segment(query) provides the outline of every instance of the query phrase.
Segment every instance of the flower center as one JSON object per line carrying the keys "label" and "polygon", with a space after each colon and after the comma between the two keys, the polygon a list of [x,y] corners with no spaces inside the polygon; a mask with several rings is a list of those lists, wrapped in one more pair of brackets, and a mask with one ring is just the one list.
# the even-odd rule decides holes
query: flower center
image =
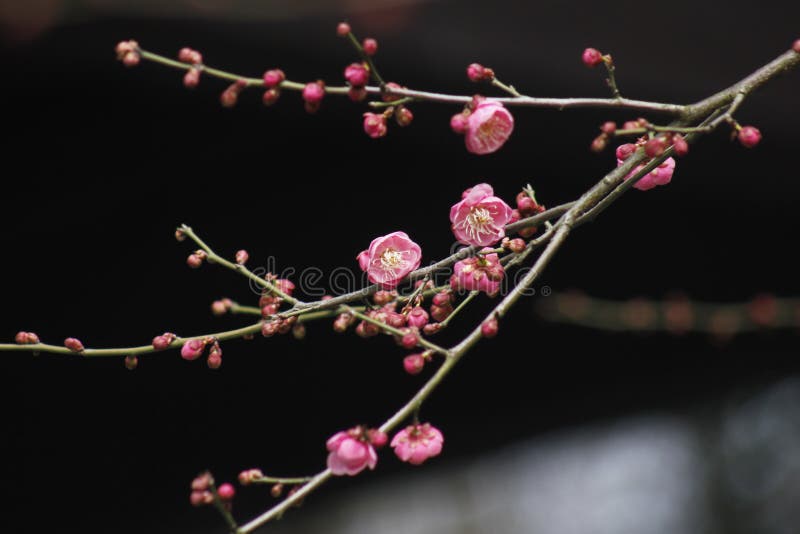
{"label": "flower center", "polygon": [[465,220],[465,230],[471,239],[480,239],[481,234],[493,234],[497,230],[490,212],[487,208],[477,206],[472,208]]}
{"label": "flower center", "polygon": [[391,271],[404,265],[404,261],[402,258],[402,252],[389,248],[387,249],[381,254],[380,259],[381,264],[384,269]]}

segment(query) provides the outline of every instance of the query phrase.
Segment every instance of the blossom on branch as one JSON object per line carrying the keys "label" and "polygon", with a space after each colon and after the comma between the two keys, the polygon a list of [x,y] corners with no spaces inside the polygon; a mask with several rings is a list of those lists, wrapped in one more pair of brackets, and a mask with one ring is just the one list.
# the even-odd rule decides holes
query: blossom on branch
{"label": "blossom on branch", "polygon": [[419,267],[421,260],[421,248],[403,232],[394,232],[387,235],[374,239],[367,250],[361,252],[357,258],[361,269],[367,273],[370,281],[380,285],[385,289],[394,289],[404,277]]}
{"label": "blossom on branch", "polygon": [[377,463],[377,454],[373,445],[380,446],[386,442],[384,433],[374,430],[366,430],[362,425],[346,431],[338,432],[328,440],[326,446],[329,453],[327,464],[334,475],[347,475],[352,476],[357,474],[367,467],[372,471]]}
{"label": "blossom on branch", "polygon": [[442,434],[439,430],[428,423],[411,425],[400,431],[392,439],[391,444],[398,458],[413,465],[419,465],[429,458],[436,456],[441,452],[444,438]]}
{"label": "blossom on branch", "polygon": [[483,183],[466,190],[462,195],[462,200],[451,207],[450,218],[454,235],[461,243],[478,246],[489,246],[499,241],[505,236],[504,227],[512,218],[512,208],[498,197],[494,196],[493,188],[488,184]]}
{"label": "blossom on branch", "polygon": [[469,152],[480,155],[492,153],[500,149],[510,136],[514,127],[514,119],[510,112],[499,102],[487,100],[482,100],[475,107],[467,119],[465,134],[466,147]]}

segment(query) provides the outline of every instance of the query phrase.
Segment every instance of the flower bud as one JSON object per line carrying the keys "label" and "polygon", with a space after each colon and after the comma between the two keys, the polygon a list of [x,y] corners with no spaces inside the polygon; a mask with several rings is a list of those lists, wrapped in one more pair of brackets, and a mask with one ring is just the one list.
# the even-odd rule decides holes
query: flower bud
{"label": "flower bud", "polygon": [[498,331],[498,321],[494,317],[483,322],[481,326],[481,332],[484,337],[488,338],[492,338],[496,336]]}
{"label": "flower bud", "polygon": [[369,56],[373,56],[377,52],[378,44],[376,40],[372,38],[365,38],[362,44],[362,47],[365,54]]}
{"label": "flower bud", "polygon": [[64,346],[73,352],[82,352],[84,349],[82,342],[76,338],[67,338],[64,342]]}
{"label": "flower bud", "polygon": [[349,24],[346,22],[340,22],[337,26],[337,35],[340,37],[345,37],[351,32],[351,28]]}
{"label": "flower bud", "polygon": [[415,375],[420,373],[424,367],[425,363],[425,358],[420,354],[412,354],[405,357],[403,361],[403,365],[405,370],[408,374]]}
{"label": "flower bud", "polygon": [[235,495],[235,490],[233,486],[229,483],[223,483],[217,488],[217,493],[220,499],[224,501],[229,501],[233,499]]}
{"label": "flower bud", "polygon": [[138,364],[138,360],[137,356],[133,355],[126,355],[124,359],[124,363],[125,367],[129,370],[133,370],[137,368]]}
{"label": "flower bud", "polygon": [[586,48],[582,55],[582,60],[584,64],[588,67],[594,67],[602,63],[603,59],[601,52],[596,49],[592,48]]}
{"label": "flower bud", "polygon": [[738,135],[738,140],[744,147],[748,148],[752,148],[759,144],[761,139],[761,135],[760,131],[756,128],[752,126],[744,126],[739,130]]}
{"label": "flower bud", "polygon": [[395,114],[395,118],[398,125],[402,127],[408,126],[412,122],[413,118],[413,114],[407,107],[401,107],[396,110]]}
{"label": "flower bud", "polygon": [[247,251],[245,250],[238,250],[235,255],[235,259],[236,263],[240,265],[244,265],[248,260],[249,259],[249,255]]}
{"label": "flower bud", "polygon": [[285,75],[283,71],[279,69],[272,69],[267,71],[263,74],[263,78],[264,84],[267,89],[275,88],[281,84],[285,79]]}

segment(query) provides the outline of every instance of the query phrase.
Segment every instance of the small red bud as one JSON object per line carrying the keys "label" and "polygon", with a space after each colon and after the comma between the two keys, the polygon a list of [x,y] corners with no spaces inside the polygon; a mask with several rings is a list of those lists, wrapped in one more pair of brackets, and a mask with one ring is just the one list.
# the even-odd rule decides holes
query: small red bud
{"label": "small red bud", "polygon": [[481,328],[481,332],[484,337],[488,338],[492,338],[496,336],[498,331],[498,321],[493,318],[487,320],[482,323]]}
{"label": "small red bud", "polygon": [[138,360],[137,356],[133,355],[127,355],[124,359],[124,363],[125,367],[129,370],[133,370],[137,368],[138,364]]}
{"label": "small red bud", "polygon": [[800,39],[798,39],[794,41],[792,46],[792,50],[797,53],[800,54]]}
{"label": "small red bud", "polygon": [[471,63],[467,68],[467,75],[470,81],[475,82],[479,82],[485,80],[485,68],[481,64],[475,63]]}
{"label": "small red bud", "polygon": [[412,122],[413,118],[413,114],[408,108],[404,107],[400,107],[395,113],[395,118],[398,125],[402,127],[408,126]]}
{"label": "small red bud", "polygon": [[592,48],[586,48],[582,55],[582,60],[584,64],[588,67],[594,67],[600,64],[603,60],[601,52],[596,49]]}
{"label": "small red bud", "polygon": [[644,146],[645,154],[650,158],[654,158],[662,155],[666,148],[666,146],[663,138],[659,137],[654,137],[646,142]]}
{"label": "small red bud", "polygon": [[211,307],[212,314],[216,316],[224,315],[228,311],[229,307],[221,300],[217,300],[212,302]]}
{"label": "small red bud", "polygon": [[272,487],[271,486],[270,493],[273,498],[278,498],[280,497],[282,493],[284,488],[283,484],[279,483],[275,483]]}
{"label": "small red bud", "polygon": [[279,320],[272,320],[263,323],[261,329],[262,336],[266,337],[270,337],[276,334],[280,325],[281,321]]}
{"label": "small red bud", "polygon": [[180,242],[184,241],[187,237],[184,231],[180,229],[176,229],[175,234],[175,239]]}
{"label": "small red bud", "polygon": [[153,338],[152,345],[155,350],[163,350],[167,349],[170,345],[172,340],[166,335],[160,335],[162,336],[157,336]]}
{"label": "small red bud", "polygon": [[306,326],[301,323],[297,323],[292,329],[292,334],[295,339],[300,340],[304,339],[306,336]]}
{"label": "small red bud", "polygon": [[616,150],[616,155],[617,159],[621,160],[625,160],[629,158],[637,149],[636,145],[631,143],[627,143],[619,146]]}
{"label": "small red bud", "polygon": [[126,53],[122,59],[123,64],[127,67],[133,67],[139,64],[141,59],[139,53],[135,51],[131,51]]}
{"label": "small red bud", "polygon": [[410,330],[403,334],[401,341],[402,346],[407,349],[414,349],[419,341],[419,336],[416,331]]}
{"label": "small red bud", "polygon": [[263,93],[262,97],[262,101],[265,106],[270,106],[277,102],[280,96],[280,91],[276,88],[270,88]]}
{"label": "small red bud", "polygon": [[236,85],[234,84],[223,91],[220,96],[220,102],[223,107],[229,108],[233,107],[237,103],[239,91],[236,89]]}
{"label": "small red bud", "polygon": [[235,490],[233,486],[229,483],[223,483],[218,487],[217,492],[220,499],[225,501],[229,501],[233,499],[235,495]]}
{"label": "small red bud", "polygon": [[350,25],[346,22],[341,22],[337,25],[337,29],[336,31],[338,36],[340,37],[344,37],[348,35],[351,31],[351,29]]}
{"label": "small red bud", "polygon": [[263,74],[263,78],[264,84],[266,88],[274,88],[281,84],[285,80],[285,76],[284,72],[280,69],[272,69],[267,71]]}
{"label": "small red bud", "polygon": [[363,87],[350,87],[348,91],[348,97],[354,102],[359,102],[364,100],[368,95],[367,90]]}
{"label": "small red bud", "polygon": [[427,323],[423,328],[423,332],[427,335],[432,335],[438,333],[441,329],[442,328],[441,323]]}
{"label": "small red bud", "polygon": [[405,357],[403,361],[403,365],[405,370],[408,374],[415,375],[420,373],[424,367],[425,363],[424,357],[420,354],[412,354]]}
{"label": "small red bud", "polygon": [[594,139],[590,145],[590,150],[595,153],[602,152],[607,147],[608,141],[608,134],[602,133]]}
{"label": "small red bud", "polygon": [[187,265],[191,268],[195,269],[200,267],[203,262],[203,257],[196,253],[192,253],[194,254],[189,255],[187,259]]}
{"label": "small red bud", "polygon": [[64,346],[73,352],[81,352],[85,349],[81,341],[75,338],[67,338],[64,342]]}
{"label": "small red bud", "polygon": [[192,89],[198,86],[200,77],[201,70],[194,68],[190,68],[186,73],[183,79],[183,83],[186,88]]}
{"label": "small red bud", "polygon": [[367,432],[367,437],[370,443],[376,448],[381,448],[387,444],[388,440],[388,435],[378,429],[369,429]]}
{"label": "small red bud", "polygon": [[452,116],[450,122],[450,126],[453,131],[458,134],[465,134],[468,124],[468,116],[463,113],[459,113]]}
{"label": "small red bud", "polygon": [[609,135],[613,135],[616,131],[617,127],[616,123],[612,121],[608,121],[604,123],[600,126],[600,128],[601,132]]}
{"label": "small red bud", "polygon": [[738,137],[740,144],[747,148],[752,148],[759,144],[761,139],[761,135],[760,131],[756,128],[752,126],[744,126],[739,130]]}
{"label": "small red bud", "polygon": [[372,38],[367,38],[363,40],[362,46],[365,54],[372,56],[376,53],[378,48],[378,44],[376,40]]}
{"label": "small red bud", "polygon": [[520,238],[514,238],[508,242],[507,248],[513,252],[518,253],[522,252],[526,248],[526,244],[524,240]]}
{"label": "small red bud", "polygon": [[673,145],[673,149],[676,155],[680,157],[685,156],[689,150],[689,146],[685,139],[679,134],[674,134],[672,141]]}
{"label": "small red bud", "polygon": [[359,88],[366,86],[370,78],[370,74],[363,64],[359,63],[352,63],[345,68],[344,73],[344,77],[350,86]]}
{"label": "small red bud", "polygon": [[433,296],[432,303],[437,306],[444,306],[450,304],[452,301],[452,294],[447,291],[442,291]]}
{"label": "small red bud", "polygon": [[249,255],[247,251],[245,250],[238,250],[235,255],[235,259],[236,263],[240,265],[244,265],[248,260],[249,259]]}

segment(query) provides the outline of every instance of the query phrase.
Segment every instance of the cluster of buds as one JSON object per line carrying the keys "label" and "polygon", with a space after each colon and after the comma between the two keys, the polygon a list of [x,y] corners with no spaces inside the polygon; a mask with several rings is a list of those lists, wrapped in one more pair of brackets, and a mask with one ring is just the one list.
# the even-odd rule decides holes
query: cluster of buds
{"label": "cluster of buds", "polygon": [[20,345],[35,344],[39,344],[40,340],[37,334],[30,332],[21,331],[16,334],[15,338],[15,342]]}
{"label": "cluster of buds", "polygon": [[[520,218],[527,218],[541,213],[546,210],[545,206],[538,203],[535,198],[533,190],[528,187],[516,195],[516,210]],[[530,237],[538,231],[538,227],[528,227],[520,230],[519,235],[525,238]],[[517,249],[521,244],[516,241],[513,246]],[[521,246],[524,248],[524,241]]]}
{"label": "cluster of buds", "polygon": [[210,347],[209,353],[207,359],[207,364],[210,369],[217,369],[221,366],[222,360],[222,353],[221,348],[217,339],[213,337],[207,337],[203,338],[197,338],[186,341],[181,348],[181,357],[186,360],[191,361],[198,359],[205,351],[206,347]]}
{"label": "cluster of buds", "polygon": [[610,140],[617,130],[617,126],[615,122],[611,121],[605,121],[600,127],[600,133],[592,142],[590,146],[590,151],[597,153],[602,152],[607,147]]}
{"label": "cluster of buds", "polygon": [[286,78],[285,73],[280,69],[275,68],[265,71],[263,75],[263,82],[266,89],[262,97],[262,102],[267,106],[273,105],[280,98],[280,86]]}
{"label": "cluster of buds", "polygon": [[515,253],[519,253],[525,250],[526,244],[524,240],[520,238],[508,239],[510,238],[506,237],[501,241],[501,246],[506,249],[510,251]]}
{"label": "cluster of buds", "polygon": [[499,291],[505,272],[499,260],[498,254],[494,252],[489,252],[493,249],[485,249],[480,254],[457,262],[454,267],[454,273],[451,278],[450,283],[452,289],[458,291],[482,291],[491,296],[496,295]]}
{"label": "cluster of buds", "polygon": [[239,79],[227,87],[220,95],[220,102],[223,107],[230,108],[236,105],[239,96],[243,90],[247,87],[248,83],[245,79]]}
{"label": "cluster of buds", "polygon": [[178,53],[178,60],[191,65],[184,76],[183,81],[184,86],[188,88],[195,88],[199,83],[203,59],[202,54],[197,51],[187,47],[183,47]]}
{"label": "cluster of buds", "polygon": [[204,250],[199,249],[194,252],[188,256],[186,262],[189,267],[195,269],[199,268],[207,258],[208,256]]}
{"label": "cluster of buds", "polygon": [[[261,310],[261,314],[264,319],[272,318],[277,313],[284,299],[274,294],[266,288],[259,300],[259,307]],[[280,292],[287,296],[291,296],[296,287],[294,283],[287,279],[279,279],[274,275],[269,273],[265,275],[265,279],[273,285]]]}
{"label": "cluster of buds", "polygon": [[190,503],[194,506],[198,507],[208,505],[213,503],[215,499],[215,495],[226,509],[230,509],[232,501],[235,495],[235,488],[229,483],[223,483],[216,489],[214,485],[214,480],[212,476],[209,472],[204,472],[193,479],[191,485]]}
{"label": "cluster of buds", "polygon": [[[387,325],[394,328],[403,328],[406,324],[407,319],[405,315],[396,311],[395,306],[396,302],[391,302],[380,308],[369,310],[365,313],[370,319]],[[380,327],[372,322],[363,320],[355,327],[356,334],[364,338],[375,336],[381,332]]]}
{"label": "cluster of buds", "polygon": [[[435,321],[440,322],[446,320],[454,310],[453,305],[453,296],[450,290],[445,290],[434,295],[430,309],[430,315]],[[438,328],[435,327],[434,324],[429,324],[424,327],[424,331],[426,334],[430,334],[438,332]]]}
{"label": "cluster of buds", "polygon": [[117,44],[115,49],[117,57],[125,66],[132,67],[138,65],[141,59],[141,57],[138,42],[134,40],[128,40],[126,41],[122,41]]}
{"label": "cluster of buds", "polygon": [[485,67],[482,65],[477,63],[473,63],[468,66],[466,70],[468,79],[473,82],[491,81],[496,77],[493,69]]}
{"label": "cluster of buds", "polygon": [[[293,330],[296,325],[299,317],[295,316],[285,318],[275,317],[264,321],[261,326],[261,334],[265,337],[271,337],[277,334],[286,334]],[[298,337],[296,333],[294,337]]]}

